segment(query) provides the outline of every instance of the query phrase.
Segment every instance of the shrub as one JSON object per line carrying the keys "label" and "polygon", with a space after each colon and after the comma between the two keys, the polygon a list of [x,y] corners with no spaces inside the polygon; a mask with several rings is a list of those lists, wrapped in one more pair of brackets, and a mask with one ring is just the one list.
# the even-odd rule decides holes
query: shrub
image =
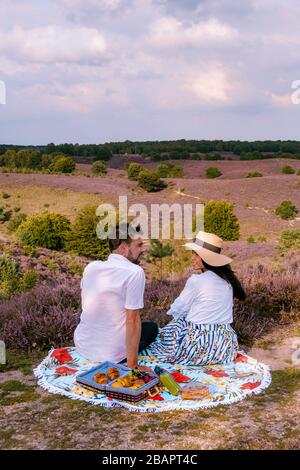
{"label": "shrub", "polygon": [[10,210],[6,210],[5,207],[0,207],[0,223],[3,223],[9,221],[11,217],[12,213],[12,211]]}
{"label": "shrub", "polygon": [[255,239],[253,235],[251,235],[247,238],[247,242],[250,243],[255,243]]}
{"label": "shrub", "polygon": [[39,275],[32,270],[29,270],[25,272],[23,276],[21,286],[22,290],[28,290],[34,288],[38,282],[39,278]]}
{"label": "shrub", "polygon": [[249,172],[246,177],[247,178],[257,177],[261,177],[263,176],[262,173],[258,172],[259,171],[255,171],[253,172]]}
{"label": "shrub", "polygon": [[175,165],[169,162],[165,162],[160,164],[159,164],[156,169],[156,173],[162,178],[170,177],[174,177],[174,178],[183,176],[183,168],[178,165]]}
{"label": "shrub", "polygon": [[209,155],[209,154],[204,156],[204,160],[211,161],[221,160],[225,160],[225,156],[224,158],[221,154],[215,153],[216,154]]}
{"label": "shrub", "polygon": [[161,154],[154,152],[151,155],[151,159],[154,161],[160,161],[164,158],[163,157]]}
{"label": "shrub", "polygon": [[233,211],[233,203],[226,201],[210,201],[205,204],[204,211],[204,223],[205,231],[216,234],[224,240],[238,240],[240,235],[239,228],[239,222]]}
{"label": "shrub", "polygon": [[27,218],[18,228],[16,232],[19,239],[23,245],[28,245],[32,247],[40,247],[57,250],[63,249],[66,241],[67,235],[70,230],[70,223],[67,218],[60,214],[51,213],[47,211],[45,211],[39,214],[35,214]]}
{"label": "shrub", "polygon": [[258,236],[257,239],[257,241],[262,242],[266,242],[267,240],[268,239],[264,236]]}
{"label": "shrub", "polygon": [[159,240],[153,239],[155,240],[151,240],[151,246],[149,252],[149,258],[155,262],[159,261],[159,268],[160,280],[164,279],[163,278],[163,258],[171,256],[174,252],[174,249],[171,244],[167,243],[163,243]]}
{"label": "shrub", "polygon": [[282,167],[282,173],[287,174],[293,174],[295,173],[295,169],[289,165],[286,165]]}
{"label": "shrub", "polygon": [[14,206],[13,211],[16,213],[20,212],[21,208],[19,207],[15,207]]}
{"label": "shrub", "polygon": [[243,160],[259,160],[263,158],[263,154],[261,152],[257,151],[252,151],[254,152],[242,152],[240,156],[240,159]]}
{"label": "shrub", "polygon": [[107,240],[102,240],[97,237],[96,229],[97,225],[101,219],[96,214],[97,205],[87,205],[81,209],[77,215],[68,237],[66,244],[66,249],[80,255],[102,260],[106,259],[110,252],[108,242]]}
{"label": "shrub", "polygon": [[93,163],[92,166],[91,170],[93,174],[106,174],[107,172],[107,165],[104,161],[98,160]]}
{"label": "shrub", "polygon": [[21,224],[22,223],[27,219],[27,215],[23,213],[19,213],[13,217],[8,221],[7,228],[9,232],[15,232]]}
{"label": "shrub", "polygon": [[79,285],[70,285],[70,283],[61,284],[53,286],[43,283],[26,292],[15,295],[5,302],[1,302],[0,315],[0,336],[5,342],[8,348],[18,349],[29,351],[35,348],[48,349],[52,346],[59,347],[64,346],[72,341],[74,330],[78,322],[80,310],[80,292]]}
{"label": "shrub", "polygon": [[10,298],[13,294],[29,289],[33,288],[36,284],[39,278],[39,277],[34,271],[30,270],[26,271],[23,275],[20,269],[20,263],[16,261],[12,258],[3,254],[0,258],[0,292],[5,300],[6,299]]}
{"label": "shrub", "polygon": [[300,228],[296,228],[294,229],[290,229],[282,231],[280,237],[279,242],[280,240],[280,247],[282,251],[292,251],[298,249],[300,249]]}
{"label": "shrub", "polygon": [[76,166],[75,162],[72,158],[64,156],[54,159],[49,168],[51,172],[69,173],[73,172]]}
{"label": "shrub", "polygon": [[295,205],[289,200],[285,200],[287,201],[282,201],[280,205],[276,208],[275,213],[280,217],[285,220],[292,219],[295,217],[298,212],[298,211]]}
{"label": "shrub", "polygon": [[299,168],[296,174],[299,175],[300,175],[300,168]]}
{"label": "shrub", "polygon": [[152,171],[147,169],[143,169],[139,174],[138,179],[138,183],[140,187],[148,192],[156,192],[161,190],[165,188],[167,186],[166,185],[155,172]]}
{"label": "shrub", "polygon": [[78,261],[74,255],[70,254],[68,259],[66,260],[66,264],[68,269],[72,274],[82,276],[84,269],[85,266],[84,265],[82,262]]}
{"label": "shrub", "polygon": [[141,165],[137,163],[130,163],[128,166],[127,171],[129,181],[130,180],[137,181],[140,171],[143,169]]}
{"label": "shrub", "polygon": [[17,152],[14,150],[10,150],[6,151],[4,155],[2,155],[1,161],[1,165],[6,167],[11,170],[22,169],[33,169],[40,168],[41,164],[41,152],[36,149],[22,149]]}
{"label": "shrub", "polygon": [[10,194],[9,194],[5,192],[2,193],[2,198],[5,199],[7,199],[11,197]]}
{"label": "shrub", "polygon": [[207,178],[211,178],[210,179],[218,177],[222,175],[222,173],[218,168],[214,167],[210,167],[206,170],[206,174]]}
{"label": "shrub", "polygon": [[9,298],[13,293],[18,291],[20,287],[20,264],[8,256],[2,255],[0,258],[0,291],[5,298]]}

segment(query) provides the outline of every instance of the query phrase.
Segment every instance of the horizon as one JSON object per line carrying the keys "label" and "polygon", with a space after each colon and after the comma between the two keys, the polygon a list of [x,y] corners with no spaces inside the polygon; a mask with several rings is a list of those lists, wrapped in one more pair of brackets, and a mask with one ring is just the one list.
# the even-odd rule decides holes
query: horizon
{"label": "horizon", "polygon": [[[15,146],[22,147],[45,146],[52,144],[56,146],[68,144],[73,145],[106,145],[130,142],[131,143],[137,143],[172,142],[178,142],[182,141],[191,142],[193,141],[198,142],[217,142],[215,141],[224,142],[241,142],[239,143],[248,142],[296,142],[296,143],[300,142],[300,139],[252,139],[247,140],[231,139],[191,139],[179,138],[177,139],[145,140],[133,140],[127,139],[120,141],[94,142],[83,143],[75,142],[62,142],[54,143],[53,141],[41,144],[26,144],[4,143],[0,142],[0,146]],[[212,152],[231,153],[230,151],[218,150],[212,150]],[[203,153],[202,151],[198,153]]]}

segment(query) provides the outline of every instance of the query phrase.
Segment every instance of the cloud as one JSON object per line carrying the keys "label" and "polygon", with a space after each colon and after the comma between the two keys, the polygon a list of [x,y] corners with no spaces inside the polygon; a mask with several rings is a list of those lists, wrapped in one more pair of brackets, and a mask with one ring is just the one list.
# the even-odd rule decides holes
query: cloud
{"label": "cloud", "polygon": [[86,10],[114,11],[121,7],[123,1],[121,0],[65,0],[59,0],[58,3],[61,3],[65,7],[73,11]]}
{"label": "cloud", "polygon": [[226,72],[222,65],[218,64],[211,66],[207,66],[198,72],[193,74],[192,78],[188,80],[186,88],[193,93],[196,98],[201,102],[207,104],[211,103],[218,104],[216,103],[223,104],[229,102],[230,98],[230,92],[232,88]]}
{"label": "cloud", "polygon": [[270,96],[272,104],[276,107],[289,107],[293,106],[292,95],[293,94],[278,95],[274,93],[271,93]]}
{"label": "cloud", "polygon": [[[291,82],[299,78],[299,53],[300,39],[298,23],[300,8],[299,0],[248,0],[244,3],[233,0],[46,0],[42,1],[0,0],[4,20],[0,26],[0,78],[7,84],[7,104],[1,108],[0,123],[2,140],[35,142],[37,137],[47,142],[62,138],[72,140],[89,140],[129,138],[198,138],[200,128],[202,137],[215,136],[216,122],[221,124],[219,137],[254,138],[268,132],[268,137],[298,136],[299,106],[290,106]],[[285,120],[284,131],[282,127],[283,116]]]}
{"label": "cloud", "polygon": [[154,45],[161,47],[175,47],[179,46],[190,47],[190,46],[199,47],[209,43],[232,41],[238,38],[239,34],[237,30],[225,24],[214,18],[211,18],[204,22],[193,23],[186,26],[180,21],[174,17],[170,16],[161,18],[154,22],[151,26],[148,41]]}
{"label": "cloud", "polygon": [[24,29],[18,26],[5,33],[0,31],[0,50],[7,58],[17,60],[21,62],[43,63],[44,64],[65,62],[86,64],[90,63],[95,64],[100,64],[103,60],[107,47],[106,41],[103,35],[99,33],[96,29],[81,27],[66,27],[50,25],[49,26],[29,29]]}

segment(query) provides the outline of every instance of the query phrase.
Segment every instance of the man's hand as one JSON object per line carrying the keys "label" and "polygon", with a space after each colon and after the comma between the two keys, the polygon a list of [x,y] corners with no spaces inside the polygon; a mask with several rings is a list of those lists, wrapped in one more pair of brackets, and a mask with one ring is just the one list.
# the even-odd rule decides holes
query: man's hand
{"label": "man's hand", "polygon": [[127,360],[127,366],[130,368],[137,368],[138,364],[138,352],[141,335],[141,327],[140,310],[134,310],[126,309],[127,316],[126,321],[126,338]]}

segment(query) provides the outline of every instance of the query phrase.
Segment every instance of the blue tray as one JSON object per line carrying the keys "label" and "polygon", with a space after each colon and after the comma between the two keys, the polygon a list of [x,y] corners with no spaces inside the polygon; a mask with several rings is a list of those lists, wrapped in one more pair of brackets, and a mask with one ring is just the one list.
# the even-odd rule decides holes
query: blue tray
{"label": "blue tray", "polygon": [[[143,392],[153,387],[159,383],[159,379],[153,372],[153,380],[150,381],[137,389],[133,389],[122,387],[115,388],[110,385],[117,380],[108,381],[108,384],[99,384],[95,382],[93,378],[96,373],[100,372],[107,373],[108,369],[112,367],[117,368],[120,374],[120,378],[126,376],[131,369],[121,364],[111,362],[107,361],[95,367],[76,376],[76,381],[80,384],[85,385],[90,388],[98,390],[102,392],[112,392],[120,394],[125,394],[134,397],[139,395]],[[150,377],[152,375],[149,373]]]}

